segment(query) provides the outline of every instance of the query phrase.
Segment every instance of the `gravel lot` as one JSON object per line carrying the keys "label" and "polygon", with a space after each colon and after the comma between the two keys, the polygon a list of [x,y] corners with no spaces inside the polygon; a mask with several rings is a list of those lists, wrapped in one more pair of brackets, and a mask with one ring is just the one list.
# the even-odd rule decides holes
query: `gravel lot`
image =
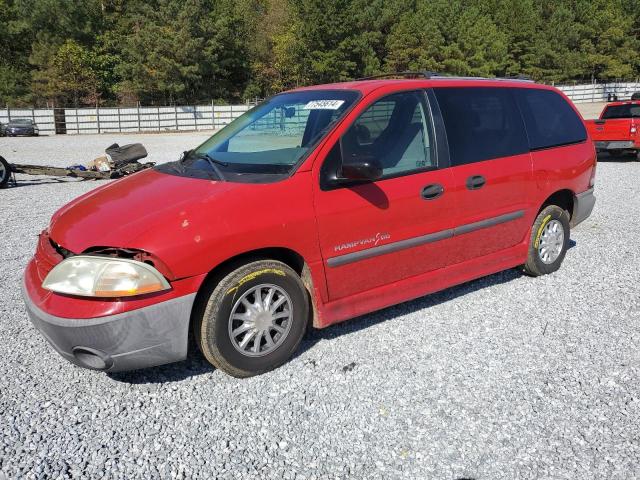
{"label": "gravel lot", "polygon": [[[21,274],[35,247],[36,236],[59,206],[98,185],[93,182],[55,181],[22,176],[18,187],[0,191],[0,371],[0,479],[6,478],[281,478],[556,479],[640,479],[640,247],[640,196],[638,186],[640,163],[603,161],[598,165],[597,204],[592,216],[571,235],[574,242],[559,273],[533,280],[510,270],[308,335],[297,357],[275,372],[240,381],[212,369],[197,352],[179,364],[115,375],[97,373],[74,367],[59,357],[27,320],[20,295]],[[112,142],[144,142],[154,162],[170,160],[207,137],[201,134],[55,137],[27,139],[0,138],[0,154],[12,161],[64,165],[89,160]]]}

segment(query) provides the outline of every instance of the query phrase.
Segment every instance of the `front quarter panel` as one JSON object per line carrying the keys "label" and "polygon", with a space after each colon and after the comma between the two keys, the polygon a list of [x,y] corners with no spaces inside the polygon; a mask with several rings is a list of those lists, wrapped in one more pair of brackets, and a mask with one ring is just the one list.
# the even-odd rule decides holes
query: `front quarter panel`
{"label": "front quarter panel", "polygon": [[302,256],[309,263],[314,262],[318,256],[317,240],[310,188],[310,172],[299,172],[288,179],[274,183],[245,185],[241,188],[230,188],[224,195],[206,198],[168,214],[161,228],[156,227],[140,233],[128,246],[151,252],[166,263],[177,279],[207,273],[224,261],[240,254],[263,248],[281,247],[293,250]]}

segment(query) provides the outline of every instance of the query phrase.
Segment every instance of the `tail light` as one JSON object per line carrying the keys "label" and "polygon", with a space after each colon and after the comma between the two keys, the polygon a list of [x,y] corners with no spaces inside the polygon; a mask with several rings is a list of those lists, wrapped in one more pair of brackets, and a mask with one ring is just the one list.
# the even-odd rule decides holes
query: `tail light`
{"label": "tail light", "polygon": [[632,124],[630,128],[630,133],[631,135],[635,135],[637,131],[637,127],[636,126]]}

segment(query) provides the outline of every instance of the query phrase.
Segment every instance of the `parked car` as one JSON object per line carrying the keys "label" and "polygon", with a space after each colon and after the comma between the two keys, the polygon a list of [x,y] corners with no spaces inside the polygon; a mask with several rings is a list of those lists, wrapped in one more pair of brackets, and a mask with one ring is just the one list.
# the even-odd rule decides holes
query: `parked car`
{"label": "parked car", "polygon": [[581,118],[567,97],[552,87],[523,81],[429,77],[368,80],[302,88],[276,95],[240,117],[179,160],[147,170],[89,192],[58,210],[42,234],[24,276],[24,297],[31,320],[64,358],[83,367],[112,372],[183,360],[187,353],[189,328],[207,361],[238,378],[258,374],[279,366],[293,355],[309,325],[319,328],[516,266],[533,276],[552,273],[560,267],[569,246],[570,230],[589,216],[594,205],[595,151]]}
{"label": "parked car", "polygon": [[5,127],[5,135],[10,137],[21,136],[39,136],[39,128],[35,122],[31,119],[12,119]]}
{"label": "parked car", "polygon": [[637,155],[638,160],[640,160],[640,118],[640,100],[630,100],[632,101],[613,102],[606,105],[597,120],[589,120],[585,122],[598,152],[607,152],[613,156],[620,156],[629,152]]}

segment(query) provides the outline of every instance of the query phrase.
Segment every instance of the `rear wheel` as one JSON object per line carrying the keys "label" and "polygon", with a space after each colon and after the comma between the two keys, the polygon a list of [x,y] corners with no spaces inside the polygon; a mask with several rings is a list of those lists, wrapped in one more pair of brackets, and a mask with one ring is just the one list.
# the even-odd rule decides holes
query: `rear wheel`
{"label": "rear wheel", "polygon": [[298,274],[285,264],[274,260],[260,260],[243,265],[230,273],[203,295],[201,304],[196,307],[194,318],[194,336],[205,358],[216,367],[236,377],[247,377],[266,372],[279,366],[290,358],[296,350],[306,330],[309,318],[309,305],[308,294]]}
{"label": "rear wheel", "polygon": [[11,169],[7,161],[2,157],[0,157],[0,188],[5,188],[8,184],[11,173]]}
{"label": "rear wheel", "polygon": [[527,262],[523,268],[528,275],[537,276],[552,273],[559,269],[569,245],[570,235],[569,215],[567,211],[555,205],[549,205],[544,208],[536,218],[532,228]]}

